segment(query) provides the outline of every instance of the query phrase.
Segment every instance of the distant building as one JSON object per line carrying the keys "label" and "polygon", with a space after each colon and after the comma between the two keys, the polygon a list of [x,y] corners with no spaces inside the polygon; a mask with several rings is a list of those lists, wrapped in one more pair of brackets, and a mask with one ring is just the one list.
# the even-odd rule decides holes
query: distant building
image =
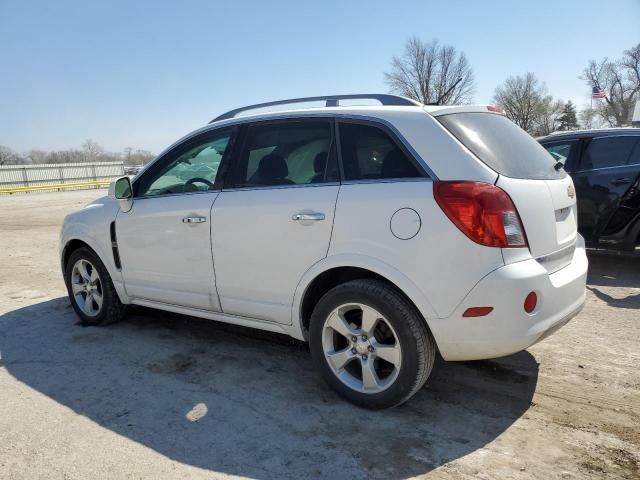
{"label": "distant building", "polygon": [[635,127],[640,128],[640,97],[639,97],[636,102],[634,113],[632,119],[632,126]]}

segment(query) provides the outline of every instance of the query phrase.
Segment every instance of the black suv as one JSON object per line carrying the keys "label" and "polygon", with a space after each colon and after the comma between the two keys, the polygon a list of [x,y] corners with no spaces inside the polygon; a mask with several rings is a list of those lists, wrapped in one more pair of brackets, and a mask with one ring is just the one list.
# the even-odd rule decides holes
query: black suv
{"label": "black suv", "polygon": [[557,161],[562,163],[573,179],[577,196],[579,232],[584,236],[588,246],[600,248],[640,252],[640,128],[616,128],[611,129],[559,132],[537,139]]}

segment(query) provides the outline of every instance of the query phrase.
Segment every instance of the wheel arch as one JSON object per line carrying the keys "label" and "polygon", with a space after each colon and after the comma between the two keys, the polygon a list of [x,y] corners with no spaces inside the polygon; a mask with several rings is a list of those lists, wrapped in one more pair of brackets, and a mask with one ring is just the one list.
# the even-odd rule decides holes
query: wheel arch
{"label": "wheel arch", "polygon": [[351,280],[365,278],[374,278],[386,282],[405,297],[417,310],[422,316],[437,342],[437,337],[431,326],[429,319],[437,318],[435,311],[426,297],[411,280],[402,273],[389,265],[377,259],[363,255],[356,255],[350,256],[339,255],[328,257],[317,263],[307,271],[297,286],[292,309],[293,330],[292,335],[301,339],[308,340],[308,326],[313,309],[324,293],[336,286]]}
{"label": "wheel arch", "polygon": [[63,273],[66,272],[67,265],[70,258],[74,251],[78,250],[80,248],[87,248],[89,249],[100,258],[100,256],[92,246],[82,240],[74,238],[66,242],[66,243],[62,250],[61,257],[61,265]]}
{"label": "wheel arch", "polygon": [[66,284],[66,269],[68,261],[72,254],[80,248],[87,248],[98,257],[106,269],[110,277],[120,300],[124,304],[129,303],[129,298],[125,291],[121,276],[120,271],[114,269],[113,262],[106,255],[91,239],[86,236],[73,235],[65,239],[60,254],[61,267],[64,280]]}

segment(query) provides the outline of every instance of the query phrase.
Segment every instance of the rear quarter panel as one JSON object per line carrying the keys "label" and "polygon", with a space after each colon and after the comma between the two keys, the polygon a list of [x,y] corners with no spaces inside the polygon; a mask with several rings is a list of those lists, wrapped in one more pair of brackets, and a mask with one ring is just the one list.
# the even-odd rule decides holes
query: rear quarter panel
{"label": "rear quarter panel", "polygon": [[[335,257],[363,256],[374,258],[400,272],[426,297],[438,318],[447,317],[479,280],[490,272],[504,264],[501,249],[480,246],[469,239],[445,216],[433,197],[433,183],[429,180],[381,183],[344,184],[340,189],[328,259]],[[411,208],[419,214],[421,223],[418,233],[412,239],[402,240],[392,234],[390,223],[392,216],[401,208]],[[426,317],[430,312],[422,312]]]}

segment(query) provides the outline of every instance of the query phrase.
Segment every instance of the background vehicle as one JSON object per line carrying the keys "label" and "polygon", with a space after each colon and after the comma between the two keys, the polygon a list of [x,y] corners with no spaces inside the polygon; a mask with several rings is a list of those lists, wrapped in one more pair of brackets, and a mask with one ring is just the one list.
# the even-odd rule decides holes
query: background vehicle
{"label": "background vehicle", "polygon": [[630,128],[617,128],[613,129],[559,132],[538,140],[556,160],[564,164],[564,168],[573,178],[578,201],[578,229],[585,239],[588,246],[625,251],[640,250],[640,129]]}
{"label": "background vehicle", "polygon": [[127,175],[135,176],[142,168],[142,166],[128,166],[124,168],[124,173]]}
{"label": "background vehicle", "polygon": [[[391,407],[408,399],[427,381],[438,349],[445,361],[499,357],[526,348],[569,321],[584,304],[587,263],[582,238],[577,234],[572,180],[529,135],[489,106],[427,107],[405,98],[386,95],[347,95],[275,102],[230,111],[172,145],[134,179],[119,178],[108,196],[67,217],[61,231],[61,261],[73,308],[85,323],[96,325],[118,320],[129,303],[284,333],[309,342],[314,361],[327,382],[346,399],[369,408]],[[326,107],[235,117],[246,110],[320,99]],[[382,106],[338,106],[339,99],[376,98]],[[202,163],[216,171],[203,176]]]}

